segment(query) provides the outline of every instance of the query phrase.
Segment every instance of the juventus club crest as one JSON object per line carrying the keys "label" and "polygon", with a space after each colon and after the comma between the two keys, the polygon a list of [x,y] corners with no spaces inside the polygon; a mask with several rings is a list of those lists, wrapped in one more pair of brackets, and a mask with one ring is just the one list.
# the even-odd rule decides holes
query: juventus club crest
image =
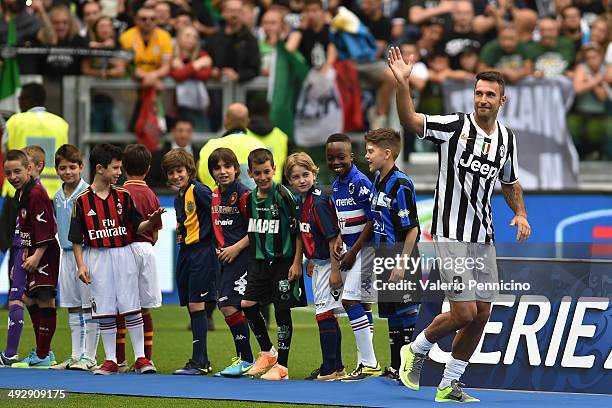
{"label": "juventus club crest", "polygon": [[505,147],[502,143],[499,148],[499,152],[501,157],[504,157],[506,152]]}

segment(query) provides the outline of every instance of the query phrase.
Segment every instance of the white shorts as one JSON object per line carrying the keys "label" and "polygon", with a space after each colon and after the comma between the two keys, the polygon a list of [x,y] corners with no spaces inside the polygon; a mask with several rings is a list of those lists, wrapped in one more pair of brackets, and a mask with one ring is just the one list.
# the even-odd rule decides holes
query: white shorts
{"label": "white shorts", "polygon": [[84,261],[89,270],[91,282],[90,286],[91,290],[92,314],[93,318],[112,318],[118,314],[125,315],[139,312],[141,308],[139,299],[138,280],[138,269],[134,255],[130,246],[115,248],[86,248],[84,256]]}
{"label": "white shorts", "polygon": [[341,301],[342,295],[342,288],[334,290],[330,290],[329,281],[331,270],[331,264],[329,260],[311,260],[314,266],[312,278],[312,285],[315,307],[315,312],[317,315],[325,312],[343,313],[343,309]]}
{"label": "white shorts", "polygon": [[91,307],[91,291],[89,285],[84,284],[78,277],[78,270],[74,256],[73,251],[64,249],[61,251],[60,262],[59,283],[60,307],[71,308],[82,308],[86,309]]}
{"label": "white shorts", "polygon": [[159,308],[162,304],[162,296],[157,273],[154,248],[152,244],[148,242],[135,242],[129,245],[134,255],[138,269],[138,280],[139,294],[141,307],[146,308]]}
{"label": "white shorts", "polygon": [[[445,290],[445,297],[451,301],[470,301],[493,302],[500,292],[493,289],[479,288],[479,284],[487,285],[499,283],[496,259],[496,252],[494,244],[463,242],[434,235],[433,239],[436,257],[440,258],[443,265],[451,260],[461,261],[458,263],[454,262],[455,268],[440,267],[440,281],[447,284],[454,284],[454,290]],[[464,266],[466,263],[467,259],[474,267],[468,268]],[[463,287],[458,287],[457,284],[463,284]]]}
{"label": "white shorts", "polygon": [[[358,252],[355,258],[355,262],[353,266],[350,270],[342,272],[344,285],[342,296],[342,300],[347,300],[358,301],[362,303],[377,303],[377,293],[373,286],[373,272],[372,267],[365,267],[365,265],[371,264],[372,257],[368,256],[374,254],[374,251],[369,251],[365,249]],[[365,259],[364,261],[364,253],[366,254]]]}

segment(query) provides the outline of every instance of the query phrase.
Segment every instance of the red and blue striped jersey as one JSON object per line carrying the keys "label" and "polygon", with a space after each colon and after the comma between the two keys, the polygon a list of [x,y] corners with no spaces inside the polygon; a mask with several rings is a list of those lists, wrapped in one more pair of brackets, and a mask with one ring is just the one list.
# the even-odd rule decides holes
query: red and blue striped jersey
{"label": "red and blue striped jersey", "polygon": [[372,185],[369,179],[353,164],[348,174],[343,179],[337,177],[332,186],[332,196],[337,215],[338,222],[343,241],[349,248],[353,246],[359,237],[367,222],[372,219],[370,208],[370,196]]}
{"label": "red and blue striped jersey", "polygon": [[239,241],[247,235],[248,220],[246,210],[246,203],[249,191],[248,187],[237,180],[231,185],[225,191],[221,192],[220,187],[216,187],[212,194],[212,204],[211,208],[213,229],[215,235],[217,248],[223,248],[234,244]]}
{"label": "red and blue striped jersey", "polygon": [[299,207],[299,222],[301,237],[305,254],[308,259],[313,259],[326,260],[330,258],[329,245],[329,241],[335,238],[339,232],[338,224],[333,204],[328,196],[319,189],[313,186],[306,196],[305,200],[300,200]]}

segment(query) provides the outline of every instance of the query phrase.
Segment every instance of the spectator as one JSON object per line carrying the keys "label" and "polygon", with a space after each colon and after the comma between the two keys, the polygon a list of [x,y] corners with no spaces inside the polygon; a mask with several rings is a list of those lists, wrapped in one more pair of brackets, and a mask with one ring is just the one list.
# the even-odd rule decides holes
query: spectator
{"label": "spectator", "polygon": [[[215,149],[221,147],[230,147],[236,155],[240,166],[241,174],[248,174],[248,156],[251,151],[260,148],[265,148],[265,145],[255,137],[247,134],[247,128],[249,125],[249,113],[247,107],[240,103],[233,103],[228,108],[224,120],[224,125],[226,132],[219,138],[211,139],[204,145],[200,151],[199,156],[198,177],[202,182],[212,189],[215,185],[214,179],[208,170],[208,158]],[[242,182],[250,188],[254,188],[255,185],[252,179],[243,178]]]}
{"label": "spectator", "polygon": [[180,117],[174,121],[172,126],[169,140],[166,140],[160,149],[153,153],[151,168],[147,182],[148,185],[155,188],[162,188],[167,186],[166,177],[162,170],[161,164],[163,156],[172,149],[177,148],[182,148],[192,155],[197,151],[193,143],[193,124],[191,120],[187,118]]}
{"label": "spectator", "polygon": [[496,1],[480,0],[473,1],[477,14],[474,20],[474,29],[476,32],[487,36],[488,41],[493,40],[497,32],[507,23],[512,22],[516,27],[520,39],[526,42],[531,40],[533,32],[537,22],[537,12],[533,9],[529,7],[529,2],[522,0],[502,0]]}
{"label": "spectator", "polygon": [[337,56],[337,51],[330,39],[329,24],[325,23],[324,15],[324,11],[321,0],[304,0],[304,5],[300,27],[297,31],[293,31],[289,36],[286,43],[286,48],[290,53],[299,50],[304,57],[308,65],[325,73],[332,68]]}
{"label": "spectator", "polygon": [[607,131],[608,111],[611,101],[612,92],[605,78],[606,66],[603,62],[603,52],[599,45],[592,43],[588,43],[581,48],[581,63],[577,64],[574,77],[574,87],[576,94],[576,99],[574,107],[574,111],[578,116],[573,115],[569,122],[576,142],[581,159],[593,159],[612,154],[612,150],[606,152],[606,144],[608,136]]}
{"label": "spectator", "polygon": [[169,74],[172,55],[172,41],[169,33],[157,27],[155,9],[143,5],[137,12],[135,20],[136,26],[129,29],[120,36],[120,43],[122,48],[134,51],[134,76],[144,87],[161,87],[161,80]]}
{"label": "spectator", "polygon": [[[42,36],[40,43],[48,46],[72,48],[87,48],[87,44],[86,40],[79,36],[79,29],[77,20],[71,13],[68,7],[60,4],[51,8],[48,14],[53,28],[53,36]],[[51,54],[43,55],[39,60],[41,65],[44,69],[45,75],[51,76],[78,75],[81,73],[81,62],[82,58],[76,55],[56,55]]]}
{"label": "spectator", "polygon": [[605,17],[598,17],[593,23],[591,27],[590,36],[590,41],[599,45],[604,52],[605,52],[610,42],[610,30],[606,21]]}
{"label": "spectator", "polygon": [[42,27],[41,18],[46,17],[46,13],[42,4],[42,0],[34,0],[30,8],[34,13],[29,13],[24,0],[1,0],[0,5],[0,44],[7,44],[9,20],[14,19],[16,27],[17,37],[17,46],[26,46],[36,40],[39,31]]}
{"label": "spectator", "polygon": [[440,42],[444,34],[443,20],[436,18],[431,18],[421,25],[421,34],[416,43],[418,51],[422,60],[426,62],[431,54],[434,53]]}
{"label": "spectator", "polygon": [[[119,78],[125,76],[125,60],[117,58],[101,57],[92,57],[83,59],[82,68],[82,74],[102,78]],[[102,16],[95,21],[92,26],[92,40],[89,44],[90,48],[105,49],[116,49],[117,45],[113,28],[113,22],[110,17]]]}
{"label": "spectator", "polygon": [[588,42],[588,33],[583,33],[581,25],[581,11],[577,7],[571,6],[564,9],[562,13],[561,32],[563,36],[570,40],[573,44],[575,53],[578,53],[584,43]]}
{"label": "spectator", "polygon": [[528,50],[527,45],[520,41],[518,32],[514,24],[508,23],[499,30],[498,38],[486,44],[483,48],[480,55],[481,60],[480,71],[496,70],[502,73],[505,79],[510,82],[515,82],[520,80],[531,74],[533,67],[532,61],[528,59]]}
{"label": "spectator", "polygon": [[450,23],[450,14],[453,10],[454,6],[454,0],[411,0],[408,15],[408,20],[410,24],[419,25],[434,17],[441,17],[445,25]]}
{"label": "spectator", "polygon": [[451,71],[450,64],[450,57],[442,52],[439,53],[435,53],[431,55],[427,63],[429,75],[428,77],[429,81],[436,84],[440,84],[447,80]]}
{"label": "spectator", "polygon": [[249,105],[250,119],[247,131],[247,134],[254,137],[259,140],[272,152],[275,165],[276,165],[276,173],[273,179],[277,183],[282,183],[284,165],[288,155],[288,138],[287,134],[277,127],[271,124],[269,116],[270,112],[270,106],[265,97],[255,97]]}
{"label": "spectator", "polygon": [[257,32],[257,23],[259,19],[259,9],[256,5],[254,0],[243,0],[242,13],[243,20],[244,24],[249,31],[255,36]]}
{"label": "spectator", "polygon": [[180,10],[176,15],[173,21],[173,28],[175,33],[177,33],[179,29],[184,27],[191,26],[195,26],[194,19],[191,13],[184,10]]}
{"label": "spectator", "polygon": [[474,18],[474,11],[473,4],[469,1],[462,1],[455,1],[452,16],[452,28],[449,32],[445,34],[441,42],[444,48],[444,52],[450,57],[451,69],[459,69],[459,53],[468,46],[480,51],[483,44],[483,39],[481,35],[477,34],[474,30],[473,26]]}
{"label": "spectator", "polygon": [[224,0],[222,12],[225,23],[223,29],[216,32],[206,40],[206,49],[213,61],[212,77],[216,79],[223,78],[232,81],[243,82],[256,77],[260,71],[260,57],[257,41],[245,25],[242,16],[242,0]]}
{"label": "spectator", "polygon": [[476,75],[479,71],[480,60],[479,57],[479,51],[471,46],[468,46],[459,53],[459,69],[450,71],[448,78],[450,79],[471,81],[475,79]]}
{"label": "spectator", "polygon": [[166,1],[161,1],[156,3],[154,7],[155,11],[157,27],[170,33],[173,38],[177,35],[173,24],[172,13],[172,8],[170,3]]}
{"label": "spectator", "polygon": [[362,22],[369,30],[376,40],[378,50],[377,57],[384,58],[384,55],[388,46],[391,41],[391,31],[392,27],[391,20],[383,15],[383,9],[382,0],[363,0],[361,4],[361,10],[357,15]]}
{"label": "spectator", "polygon": [[217,31],[221,21],[221,10],[222,0],[210,0],[205,1],[191,1],[192,12],[194,17],[194,23],[199,32],[203,36],[209,36],[213,34]]}
{"label": "spectator", "polygon": [[259,42],[259,48],[261,59],[261,74],[267,77],[270,73],[274,49],[275,49],[277,42],[283,38],[286,25],[282,17],[281,11],[277,8],[271,8],[270,10],[266,11],[262,18],[262,22],[261,25],[263,33],[263,37]]}
{"label": "spectator", "polygon": [[102,11],[101,4],[96,1],[88,1],[83,4],[82,10],[83,14],[82,20],[83,24],[79,32],[79,35],[89,42],[93,37],[93,25],[98,19],[102,15]]}
{"label": "spectator", "polygon": [[549,77],[566,74],[570,75],[570,71],[573,65],[575,57],[574,47],[570,40],[559,35],[559,25],[554,17],[545,17],[540,20],[539,27],[540,36],[541,38],[539,42],[533,42],[528,45],[528,58],[534,61],[534,76],[538,78],[545,77]]}
{"label": "spectator", "polygon": [[208,92],[203,82],[210,78],[212,69],[212,60],[206,51],[200,49],[200,43],[199,34],[196,28],[192,26],[187,26],[180,29],[176,41],[174,55],[171,66],[171,75],[177,83],[176,96],[179,116],[190,118],[197,129],[202,130],[206,128],[207,124],[205,119],[210,103]]}
{"label": "spectator", "polygon": [[[28,145],[35,144],[42,146],[45,151],[45,166],[41,173],[41,181],[51,197],[61,186],[61,181],[55,172],[54,163],[54,155],[59,146],[68,143],[68,137],[69,125],[64,119],[47,111],[45,107],[46,97],[46,91],[42,85],[35,83],[27,83],[22,88],[18,100],[21,113],[17,113],[11,116],[6,124],[2,147],[4,152],[14,149],[22,149]],[[5,178],[3,187],[2,196],[13,196],[15,191]]]}
{"label": "spectator", "polygon": [[[414,63],[411,75],[409,80],[410,82],[410,89],[419,93],[425,89],[429,76],[429,71],[427,65],[421,61],[421,58],[418,52],[416,43],[412,41],[404,41],[400,46],[400,50],[404,59],[407,61],[410,55],[413,55],[413,59]],[[415,95],[413,95],[413,100],[416,106],[418,104],[418,95],[415,99]]]}

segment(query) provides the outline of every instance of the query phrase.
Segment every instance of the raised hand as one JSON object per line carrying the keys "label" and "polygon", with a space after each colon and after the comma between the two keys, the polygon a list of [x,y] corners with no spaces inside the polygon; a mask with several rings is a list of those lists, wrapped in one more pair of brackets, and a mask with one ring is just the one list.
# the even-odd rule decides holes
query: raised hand
{"label": "raised hand", "polygon": [[414,65],[414,56],[411,54],[408,59],[408,63],[405,62],[402,56],[400,49],[397,47],[391,47],[389,51],[389,56],[388,60],[389,66],[396,80],[399,85],[407,85],[410,76]]}

